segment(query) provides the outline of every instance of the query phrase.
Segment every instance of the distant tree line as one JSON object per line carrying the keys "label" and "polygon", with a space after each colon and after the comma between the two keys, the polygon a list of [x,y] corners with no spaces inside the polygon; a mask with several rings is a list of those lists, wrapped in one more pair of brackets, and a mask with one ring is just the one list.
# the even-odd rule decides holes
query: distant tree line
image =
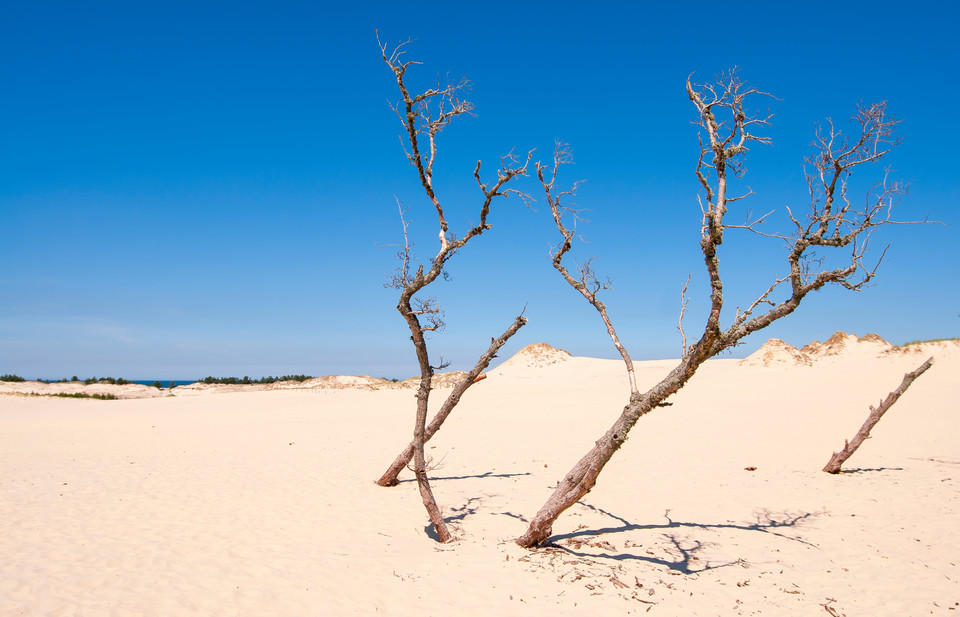
{"label": "distant tree line", "polygon": [[[126,385],[134,383],[134,382],[120,378],[105,377],[101,378],[94,377],[83,380],[84,385],[89,385],[99,383],[105,383],[115,385]],[[80,380],[74,379],[76,381]]]}
{"label": "distant tree line", "polygon": [[198,381],[207,384],[245,385],[250,384],[269,384],[286,381],[291,381],[302,382],[315,377],[306,375],[287,375],[275,377],[271,376],[255,379],[245,376],[243,378],[231,377],[223,377],[217,378],[210,376]]}
{"label": "distant tree line", "polygon": [[[210,376],[197,381],[208,384],[226,384],[230,385],[245,384],[269,384],[286,381],[302,382],[314,378],[314,376],[298,374],[298,375],[271,376],[254,379],[246,376],[242,378],[234,377],[221,377],[217,378]],[[78,376],[73,376],[69,379],[65,378],[56,380],[37,379],[36,381],[49,384],[81,382],[85,385],[104,383],[116,385],[124,385],[136,383],[122,378],[102,377],[103,378],[93,377],[81,380]],[[23,377],[13,374],[0,375],[0,381],[7,382],[22,382],[26,381]],[[156,381],[150,386],[158,388],[164,387],[160,381]],[[171,380],[168,387],[172,388],[177,384]],[[393,379],[394,383],[399,380]]]}
{"label": "distant tree line", "polygon": [[[102,381],[119,385],[122,385],[130,382],[123,379],[104,378],[100,379],[95,377],[84,380],[84,384],[88,385]],[[62,383],[77,382],[81,380],[76,376],[74,376],[70,379],[49,380],[41,379],[35,380],[42,383]],[[13,382],[22,382],[27,380],[17,375],[5,374],[0,377],[0,381]]]}
{"label": "distant tree line", "polygon": [[[58,383],[68,383],[81,382],[85,385],[89,385],[101,383],[105,383],[115,385],[125,385],[135,383],[133,382],[122,378],[102,377],[103,378],[93,377],[81,380],[76,376],[74,376],[69,379],[65,378],[57,380],[46,380],[39,377],[36,381],[49,384]],[[18,381],[22,381],[22,379],[17,379]]]}

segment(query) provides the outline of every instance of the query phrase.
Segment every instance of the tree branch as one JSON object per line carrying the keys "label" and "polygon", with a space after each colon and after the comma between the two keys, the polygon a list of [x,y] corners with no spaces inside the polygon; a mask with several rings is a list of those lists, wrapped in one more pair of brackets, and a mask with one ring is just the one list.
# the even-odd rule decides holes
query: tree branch
{"label": "tree branch", "polygon": [[915,370],[906,374],[901,383],[895,390],[889,393],[885,399],[880,402],[879,407],[875,408],[871,406],[869,416],[851,441],[846,441],[843,450],[834,453],[822,471],[833,474],[840,473],[843,464],[862,444],[865,440],[870,438],[870,432],[883,416],[897,401],[917,378],[931,367],[934,359],[931,357]]}
{"label": "tree branch", "polygon": [[[579,183],[575,183],[571,189],[564,191],[557,190],[556,181],[560,166],[572,163],[572,154],[569,147],[558,140],[555,144],[553,163],[548,182],[544,174],[546,167],[536,162],[537,176],[544,190],[555,224],[563,239],[559,249],[552,255],[552,264],[568,284],[580,293],[599,313],[607,329],[608,334],[625,363],[631,395],[638,395],[638,390],[634,367],[630,355],[621,342],[604,303],[597,296],[597,291],[610,288],[610,282],[600,283],[591,265],[594,260],[590,258],[579,267],[579,278],[574,278],[562,262],[564,256],[572,247],[572,241],[578,216],[572,205],[563,204],[564,198],[574,198]],[[564,216],[570,216],[573,221],[573,228],[568,228],[564,222]]]}
{"label": "tree branch", "polygon": [[[439,410],[424,430],[424,442],[429,441],[440,428],[468,389],[480,380],[481,375],[495,357],[504,344],[529,321],[522,312],[498,338],[491,338],[491,343],[487,350],[480,356],[475,365],[467,374],[454,385],[453,389]],[[397,484],[400,471],[408,465],[414,454],[415,443],[411,442],[398,456],[390,466],[376,482],[381,486],[393,486]]]}

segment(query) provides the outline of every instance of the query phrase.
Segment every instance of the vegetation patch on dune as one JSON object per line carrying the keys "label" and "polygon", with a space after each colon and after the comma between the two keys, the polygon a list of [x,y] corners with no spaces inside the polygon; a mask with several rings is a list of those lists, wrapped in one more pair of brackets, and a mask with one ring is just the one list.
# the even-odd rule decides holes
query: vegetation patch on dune
{"label": "vegetation patch on dune", "polygon": [[84,399],[107,400],[118,400],[118,397],[112,394],[107,394],[95,393],[91,394],[82,392],[68,393],[40,393],[30,392],[29,396],[46,397],[52,397],[69,398]]}
{"label": "vegetation patch on dune", "polygon": [[946,342],[956,342],[960,341],[960,338],[936,338],[934,339],[930,339],[910,341],[903,344],[901,347],[906,347],[910,346],[923,344],[927,343]]}

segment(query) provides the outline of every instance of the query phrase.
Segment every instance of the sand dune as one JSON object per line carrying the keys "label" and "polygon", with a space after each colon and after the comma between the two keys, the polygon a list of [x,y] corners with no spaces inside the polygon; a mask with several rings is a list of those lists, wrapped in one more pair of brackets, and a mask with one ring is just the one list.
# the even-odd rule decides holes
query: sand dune
{"label": "sand dune", "polygon": [[[434,463],[434,491],[459,540],[444,546],[431,541],[426,514],[411,481],[387,490],[372,484],[406,441],[412,425],[413,389],[362,378],[323,378],[303,388],[196,389],[195,395],[104,401],[0,395],[0,612],[6,615],[615,615],[946,615],[960,612],[960,537],[955,532],[960,508],[960,348],[955,341],[897,350],[867,336],[846,335],[800,350],[773,343],[757,359],[709,361],[668,407],[645,416],[587,497],[557,521],[553,547],[528,552],[513,544],[557,480],[616,418],[628,393],[621,362],[575,357],[545,345],[529,348],[493,369],[470,392],[428,449]],[[879,400],[930,354],[937,360],[892,409],[839,477],[818,471]],[[653,385],[674,363],[637,362],[640,385]]]}

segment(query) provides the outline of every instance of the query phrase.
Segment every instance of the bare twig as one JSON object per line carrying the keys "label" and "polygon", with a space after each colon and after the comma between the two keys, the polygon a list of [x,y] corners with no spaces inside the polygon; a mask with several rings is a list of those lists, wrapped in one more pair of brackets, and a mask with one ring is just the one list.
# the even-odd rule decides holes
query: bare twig
{"label": "bare twig", "polygon": [[681,306],[679,315],[677,328],[680,334],[682,341],[682,352],[681,357],[686,357],[688,348],[687,341],[683,326],[683,321],[688,302],[686,295],[691,278],[692,275],[689,275],[681,290]]}
{"label": "bare twig", "polygon": [[[604,303],[597,296],[598,291],[611,288],[609,280],[601,284],[592,268],[593,258],[587,260],[578,267],[578,277],[574,277],[562,262],[564,256],[572,247],[572,241],[575,234],[578,212],[572,205],[564,202],[565,198],[573,199],[580,182],[575,183],[570,189],[563,191],[557,189],[556,181],[560,166],[572,163],[572,154],[568,145],[557,140],[555,146],[552,169],[549,169],[537,162],[536,167],[538,178],[544,190],[555,224],[563,239],[559,247],[552,255],[552,264],[568,284],[580,293],[599,313],[607,329],[608,334],[625,363],[631,396],[636,395],[638,391],[634,368],[631,357],[621,342]],[[545,170],[549,172],[550,180],[546,179]],[[569,218],[570,223],[565,223],[565,218]]]}

